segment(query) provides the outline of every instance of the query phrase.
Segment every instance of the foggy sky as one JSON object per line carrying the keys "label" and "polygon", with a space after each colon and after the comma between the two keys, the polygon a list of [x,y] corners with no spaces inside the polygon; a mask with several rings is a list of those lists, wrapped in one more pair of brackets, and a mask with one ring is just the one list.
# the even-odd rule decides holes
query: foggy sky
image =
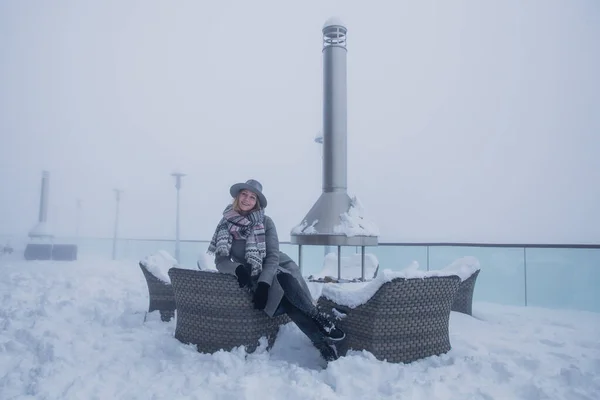
{"label": "foggy sky", "polygon": [[176,192],[171,174],[176,168],[186,173],[181,192],[181,238],[209,239],[228,201],[230,184],[252,178],[262,181],[269,204],[266,211],[277,224],[280,240],[288,240],[290,229],[301,221],[321,193],[321,147],[312,140],[322,128],[322,25],[330,16],[339,16],[348,28],[348,192],[361,200],[370,218],[381,228],[381,241],[574,242],[600,243],[600,2],[594,1],[354,1],[212,1],[4,1],[0,3],[0,234],[24,236],[36,223],[42,170],[51,171],[49,219],[56,235],[75,235],[77,198],[82,200],[81,235],[111,237],[115,210],[114,188],[122,189],[120,236],[173,239]]}

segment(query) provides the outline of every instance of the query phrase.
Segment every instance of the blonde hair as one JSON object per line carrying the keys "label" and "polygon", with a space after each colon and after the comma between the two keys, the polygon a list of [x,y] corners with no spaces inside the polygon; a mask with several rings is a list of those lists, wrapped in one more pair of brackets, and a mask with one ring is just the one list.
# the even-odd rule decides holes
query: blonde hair
{"label": "blonde hair", "polygon": [[[241,192],[241,190],[233,200],[233,208],[236,212],[240,213],[242,211],[239,205],[239,200]],[[252,210],[249,211],[251,212],[256,211],[260,209],[261,207],[259,198],[256,195],[256,203]]]}

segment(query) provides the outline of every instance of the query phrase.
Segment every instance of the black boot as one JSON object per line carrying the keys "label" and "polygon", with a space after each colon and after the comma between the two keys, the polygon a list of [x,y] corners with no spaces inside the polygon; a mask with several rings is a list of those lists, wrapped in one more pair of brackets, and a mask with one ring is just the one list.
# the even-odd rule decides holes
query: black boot
{"label": "black boot", "polygon": [[328,362],[337,360],[339,357],[336,349],[335,346],[324,342],[317,344],[315,344],[315,348],[316,346],[320,352],[321,356]]}
{"label": "black boot", "polygon": [[338,356],[336,349],[329,343],[331,340],[328,335],[323,333],[320,325],[316,323],[316,319],[307,315],[292,304],[284,297],[281,303],[281,305],[289,317],[310,340],[319,351],[322,357],[328,362],[336,360]]}
{"label": "black boot", "polygon": [[337,328],[330,318],[323,314],[314,306],[310,292],[305,291],[294,277],[289,274],[283,273],[278,273],[277,278],[284,291],[285,295],[282,300],[281,305],[289,317],[310,340],[320,352],[324,359],[331,361],[338,358],[337,353],[330,345],[332,342],[336,342],[345,338],[344,332]]}
{"label": "black boot", "polygon": [[346,336],[344,332],[334,324],[331,317],[322,312],[318,312],[313,318],[319,329],[328,339],[335,342],[343,340]]}

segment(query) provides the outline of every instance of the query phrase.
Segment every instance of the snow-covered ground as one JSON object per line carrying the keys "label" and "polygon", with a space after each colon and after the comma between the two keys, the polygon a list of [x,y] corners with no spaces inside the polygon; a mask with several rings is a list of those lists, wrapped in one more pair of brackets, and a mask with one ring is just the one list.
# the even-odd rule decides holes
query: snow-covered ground
{"label": "snow-covered ground", "polygon": [[[364,352],[354,352],[324,367],[317,352],[295,326],[289,324],[282,327],[274,348],[267,352],[264,347],[250,355],[241,349],[204,355],[174,339],[175,322],[163,323],[154,312],[143,322],[148,303],[146,283],[136,261],[81,260],[73,263],[49,262],[27,262],[3,258],[0,263],[0,399],[287,399],[486,399],[575,399],[600,399],[600,314],[580,311],[564,311],[474,303],[474,317],[452,313],[450,326],[452,350],[447,354],[422,360],[406,365],[383,362]],[[318,293],[320,288],[313,285],[311,289]]]}

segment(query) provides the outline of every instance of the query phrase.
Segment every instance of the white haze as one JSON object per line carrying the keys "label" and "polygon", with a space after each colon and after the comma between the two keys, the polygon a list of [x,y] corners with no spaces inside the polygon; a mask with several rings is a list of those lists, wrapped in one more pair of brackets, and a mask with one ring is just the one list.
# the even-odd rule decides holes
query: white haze
{"label": "white haze", "polygon": [[75,234],[77,198],[82,200],[81,235],[111,237],[115,204],[113,187],[122,189],[120,234],[125,237],[174,237],[175,191],[172,170],[187,172],[181,193],[182,238],[209,238],[229,197],[229,185],[252,177],[262,182],[282,241],[319,197],[322,182],[320,146],[312,141],[321,128],[322,89],[321,26],[329,16],[340,16],[348,28],[348,191],[358,197],[386,241],[600,242],[600,45],[600,3],[596,1],[393,1],[217,2],[177,1],[3,1],[0,6],[0,234],[25,235],[36,222],[42,169],[51,171],[49,218],[58,236]]}

